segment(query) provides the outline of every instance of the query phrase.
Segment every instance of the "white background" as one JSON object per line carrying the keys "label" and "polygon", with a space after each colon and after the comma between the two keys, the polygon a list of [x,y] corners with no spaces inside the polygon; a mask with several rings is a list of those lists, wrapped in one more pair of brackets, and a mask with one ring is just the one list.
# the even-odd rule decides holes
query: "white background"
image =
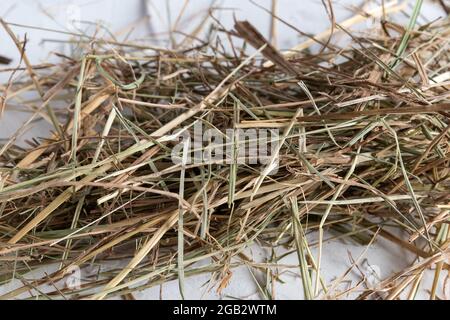
{"label": "white background", "polygon": [[[77,0],[67,1],[45,0],[2,0],[0,15],[6,21],[38,27],[69,31],[74,31],[78,28],[91,33],[94,28],[87,25],[84,21],[99,22],[108,27],[118,39],[127,38],[137,42],[150,40],[161,46],[171,46],[166,40],[170,28],[169,20],[173,25],[185,1],[143,0]],[[258,289],[246,266],[234,270],[230,285],[219,294],[209,281],[211,275],[204,275],[186,279],[186,298],[194,299],[205,298],[214,299],[231,297],[249,299],[259,299]],[[305,32],[315,34],[329,28],[329,21],[320,0],[299,1],[291,0],[278,0],[278,9],[277,14]],[[366,253],[364,263],[360,264],[362,271],[370,276],[368,265],[372,265],[380,278],[384,278],[412,263],[415,257],[387,241],[379,240]],[[53,51],[70,53],[70,46],[53,40],[68,40],[69,36],[51,32],[19,27],[11,27],[22,38],[27,33],[27,53],[32,62],[36,64],[54,60]],[[350,254],[355,260],[365,248],[348,241],[336,241],[328,242],[324,247],[323,258],[323,276],[328,284],[345,272],[350,265]],[[248,19],[267,36],[271,19],[269,15],[248,1],[226,0],[215,2],[214,6],[224,8],[213,13],[228,29],[233,25],[233,12],[238,19]],[[178,29],[188,33],[195,29],[206,14],[211,1],[197,0],[190,2],[177,25]],[[296,268],[291,268],[280,277],[286,282],[277,284],[275,292],[277,299],[298,299],[303,297],[300,279]],[[137,298],[154,299],[179,299],[178,285],[176,281],[165,284],[162,288],[158,287],[134,294]],[[0,138],[5,138],[14,132],[27,117],[22,114],[11,111],[4,114],[0,121]],[[302,38],[292,30],[278,23],[277,46],[281,49],[287,49],[300,42]],[[338,23],[353,15],[351,10],[357,8],[363,1],[332,1]],[[15,59],[10,66],[16,66],[19,56],[15,47],[4,31],[0,30],[0,54]],[[442,11],[434,4],[426,2],[418,23],[424,23],[444,15]],[[257,261],[264,261],[270,253],[269,249],[255,245],[247,252]],[[49,127],[42,125],[27,132],[26,137],[45,136]],[[352,286],[361,278],[361,274],[351,272],[347,277],[348,282],[340,287],[344,291],[347,285]],[[292,254],[279,262],[292,266],[297,264],[296,254]],[[424,277],[422,288],[431,288],[432,271]],[[0,289],[3,293],[18,284],[14,282]],[[361,30],[373,21],[369,21],[353,27]],[[266,8],[270,8],[270,1],[257,1]],[[422,289],[418,297],[427,298],[429,294]],[[6,81],[8,74],[1,71],[0,80]],[[407,12],[411,12],[412,3],[407,6]],[[438,288],[438,295],[442,295],[442,288]],[[262,275],[256,273],[256,277],[262,280]],[[354,297],[356,293],[341,298]],[[405,17],[400,14],[399,18],[404,21]],[[166,16],[169,10],[172,17]],[[74,23],[73,19],[83,21]],[[107,35],[103,30],[99,32]]]}

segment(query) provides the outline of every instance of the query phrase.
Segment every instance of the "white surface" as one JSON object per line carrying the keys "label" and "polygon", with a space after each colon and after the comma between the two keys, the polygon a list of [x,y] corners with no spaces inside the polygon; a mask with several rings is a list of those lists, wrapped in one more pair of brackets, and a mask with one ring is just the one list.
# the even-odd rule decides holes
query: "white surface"
{"label": "white surface", "polygon": [[[102,21],[120,40],[127,36],[133,39],[144,39],[151,33],[159,40],[159,45],[171,45],[166,41],[169,28],[169,21],[176,21],[184,1],[168,1],[172,18],[167,19],[167,4],[165,0],[148,1],[134,0],[123,1],[115,0],[91,0],[67,1],[45,0],[38,1],[30,0],[2,0],[0,14],[5,21],[61,30],[73,31],[77,28],[95,30],[84,23],[72,23],[73,18],[85,21]],[[245,266],[234,270],[230,285],[219,294],[208,282],[211,276],[203,275],[190,278],[186,281],[186,296],[190,299],[208,298],[213,299],[230,297],[250,299],[260,299],[255,283]],[[303,1],[287,0],[279,0],[279,15],[304,31],[315,34],[329,27],[329,22],[320,0]],[[407,254],[397,246],[382,240],[376,242],[366,255],[367,263],[361,267],[363,271],[367,271],[367,264],[374,265],[382,279],[409,265],[415,257]],[[351,264],[349,255],[356,259],[365,248],[349,242],[331,241],[324,246],[322,272],[327,283],[342,275]],[[51,51],[70,51],[70,46],[49,41],[65,39],[67,36],[52,32],[13,27],[14,31],[23,38],[25,31],[28,38],[27,51],[33,63],[47,62]],[[232,11],[240,19],[247,19],[268,35],[270,16],[249,2],[236,0],[216,1],[215,7],[220,6],[226,8],[213,13],[228,28],[232,26],[233,20]],[[295,266],[281,276],[285,284],[278,283],[275,292],[276,299],[298,299],[303,297],[300,279]],[[177,28],[188,33],[196,27],[206,13],[205,9],[211,1],[198,0],[190,2]],[[178,283],[174,281],[163,285],[162,289],[155,287],[136,294],[137,299],[179,299]],[[0,121],[0,139],[9,136],[28,115],[7,112]],[[286,49],[298,43],[300,39],[297,33],[278,23],[278,48]],[[11,66],[16,65],[18,56],[16,49],[3,30],[0,30],[1,54],[15,59]],[[337,22],[352,15],[347,9],[360,3],[362,1],[333,1]],[[431,4],[425,4],[424,11],[418,22],[423,23],[428,19],[434,19],[443,13]],[[257,261],[264,261],[270,253],[267,248],[262,249],[255,245],[251,250],[253,258]],[[48,129],[44,125],[29,131],[28,136],[45,136]],[[279,263],[290,265],[297,265],[297,254],[292,254]],[[361,276],[352,271],[347,278],[354,286]],[[431,281],[430,274],[426,274],[422,287],[429,288]],[[18,284],[12,283],[0,289],[0,294]],[[257,2],[269,9],[270,1],[266,0]],[[0,80],[5,80],[7,75],[0,72]],[[419,296],[427,298],[426,294],[423,290]],[[437,292],[442,296],[442,287]],[[257,278],[264,276],[256,273]],[[312,239],[316,240],[316,236],[312,234]],[[132,23],[135,27],[129,28]],[[149,19],[144,18],[149,15]]]}

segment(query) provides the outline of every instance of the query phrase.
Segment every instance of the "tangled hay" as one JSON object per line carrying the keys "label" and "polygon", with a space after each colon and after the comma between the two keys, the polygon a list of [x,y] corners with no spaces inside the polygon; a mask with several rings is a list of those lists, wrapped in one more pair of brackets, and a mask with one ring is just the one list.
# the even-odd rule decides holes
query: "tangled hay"
{"label": "tangled hay", "polygon": [[[413,30],[387,21],[370,38],[351,35],[352,45],[342,48],[323,40],[320,52],[285,56],[269,44],[249,22],[237,21],[234,30],[216,29],[232,48],[227,51],[221,41],[199,42],[195,47],[169,50],[89,38],[80,57],[61,56],[61,62],[35,69],[29,64],[21,43],[6,23],[2,23],[20,49],[29,77],[4,85],[1,111],[6,112],[12,103],[21,104],[33,115],[17,132],[2,143],[0,151],[0,276],[3,282],[15,277],[23,283],[0,298],[14,298],[30,292],[38,298],[59,298],[63,297],[99,299],[125,295],[177,278],[183,294],[184,277],[212,271],[219,290],[227,285],[232,267],[252,262],[242,251],[256,241],[268,246],[280,246],[297,252],[305,298],[337,298],[336,284],[321,282],[322,251],[327,242],[324,236],[329,231],[367,247],[382,237],[418,257],[410,267],[385,279],[375,287],[361,288],[360,299],[373,298],[397,299],[405,291],[408,297],[415,297],[423,274],[430,268],[435,268],[435,282],[429,290],[433,298],[439,297],[436,289],[448,264],[450,192],[449,91],[450,87],[448,41],[450,34],[449,21],[445,19]],[[271,146],[264,163],[252,161],[252,152],[238,153],[250,143],[238,135],[224,136],[227,129],[236,132],[252,129],[279,133],[273,141],[257,135],[257,141]],[[85,280],[80,288],[53,287],[75,267],[84,268],[94,262],[103,266],[115,261],[125,262],[123,267],[102,270],[99,275]],[[174,151],[186,133],[194,138],[197,125],[224,134],[223,145],[208,141],[180,150],[174,163]],[[28,126],[42,117],[54,125],[51,137],[29,140],[26,148],[16,142]],[[53,273],[31,279],[23,276],[31,270],[56,264],[58,269]],[[217,161],[212,158],[211,147],[230,146],[227,161]],[[259,264],[255,269],[270,273],[276,282],[275,258],[269,265]],[[212,263],[198,268],[195,263],[208,258]],[[245,40],[244,46],[236,47],[237,39]],[[39,99],[21,99],[32,93]],[[200,161],[193,160],[200,151]],[[263,288],[270,298],[270,288]],[[246,50],[250,44],[256,51]]]}

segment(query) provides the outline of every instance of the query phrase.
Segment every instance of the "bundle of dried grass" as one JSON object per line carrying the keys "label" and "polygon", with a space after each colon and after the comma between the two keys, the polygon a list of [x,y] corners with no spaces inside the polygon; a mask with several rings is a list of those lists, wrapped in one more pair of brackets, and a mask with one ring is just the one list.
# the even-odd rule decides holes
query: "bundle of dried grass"
{"label": "bundle of dried grass", "polygon": [[[39,298],[57,298],[62,297],[99,299],[127,294],[178,278],[182,294],[184,277],[215,270],[220,289],[227,284],[230,268],[252,260],[241,252],[257,240],[270,246],[282,245],[297,251],[305,298],[336,297],[336,283],[325,283],[321,277],[322,248],[326,245],[323,231],[332,230],[363,245],[369,245],[381,237],[416,255],[417,261],[407,269],[386,279],[376,287],[364,289],[360,297],[394,299],[407,289],[407,297],[414,297],[424,271],[435,266],[435,282],[429,292],[434,299],[442,271],[448,269],[450,192],[449,87],[448,21],[433,23],[416,30],[384,21],[382,31],[373,32],[373,38],[352,36],[353,45],[345,49],[317,40],[323,48],[319,53],[283,56],[250,23],[241,21],[230,31],[221,30],[232,49],[227,52],[221,42],[203,42],[195,48],[168,50],[89,38],[89,47],[80,58],[61,57],[61,63],[36,69],[29,63],[20,41],[3,21],[4,26],[18,46],[29,74],[29,79],[5,85],[1,109],[8,110],[8,104],[17,101],[29,108],[33,116],[0,148],[0,276],[4,282],[14,277],[22,280],[23,285],[0,298],[14,298],[28,292]],[[218,161],[204,156],[211,148],[211,140],[179,150],[179,162],[173,161],[174,149],[186,133],[194,138],[197,125],[223,133],[228,129],[264,129],[281,132],[273,142],[258,134],[257,140],[273,147],[263,163],[251,162],[252,153],[236,153],[246,140],[238,135],[225,138],[222,143],[231,147],[231,161]],[[113,261],[125,262],[123,268],[108,269],[76,289],[52,287],[76,267],[84,268],[94,262],[106,265]],[[29,141],[29,148],[15,143],[28,125],[41,117],[54,125],[53,134],[48,138]],[[34,269],[56,264],[59,270],[39,278],[25,280],[24,274]],[[232,44],[240,37],[257,50],[251,55]],[[37,93],[39,98],[27,102],[19,98],[30,92]],[[271,272],[274,262],[255,266],[265,272]],[[194,267],[194,263],[207,258],[212,259],[208,266]],[[263,288],[264,295],[272,299],[270,288]],[[153,55],[142,55],[142,50],[152,50]],[[199,151],[201,161],[192,161]]]}

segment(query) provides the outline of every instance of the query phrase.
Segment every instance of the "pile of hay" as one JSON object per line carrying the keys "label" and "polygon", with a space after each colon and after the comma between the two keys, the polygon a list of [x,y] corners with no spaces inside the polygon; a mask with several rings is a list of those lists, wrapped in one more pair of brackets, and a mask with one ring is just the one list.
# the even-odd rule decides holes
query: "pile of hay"
{"label": "pile of hay", "polygon": [[[231,267],[252,262],[242,251],[256,241],[268,246],[280,246],[297,251],[305,298],[335,298],[335,286],[321,280],[322,253],[328,231],[367,247],[382,237],[418,257],[409,268],[385,279],[375,287],[360,287],[360,298],[396,298],[403,294],[414,298],[424,271],[435,267],[435,282],[430,290],[431,297],[443,298],[436,289],[449,266],[450,158],[449,130],[450,126],[449,23],[446,19],[413,30],[387,21],[369,37],[352,36],[352,45],[343,49],[321,40],[319,53],[280,54],[249,22],[237,21],[234,30],[219,30],[229,49],[220,42],[199,42],[195,47],[169,50],[91,38],[79,38],[84,55],[76,57],[61,56],[60,63],[33,69],[24,52],[22,59],[30,77],[4,85],[0,110],[7,113],[9,104],[20,104],[33,115],[16,133],[0,145],[0,277],[4,283],[15,277],[24,283],[0,298],[15,298],[27,293],[45,299],[62,297],[99,299],[124,295],[178,278],[183,293],[184,277],[205,272],[214,272],[219,290],[229,282]],[[52,287],[74,270],[94,263],[107,265],[114,261],[124,262],[123,268],[109,268],[83,281],[81,288]],[[28,126],[41,118],[53,124],[53,135],[28,141],[27,147],[15,143]],[[26,275],[30,270],[57,264],[57,272],[33,279]],[[274,282],[278,279],[272,262],[255,268],[271,274]],[[6,23],[2,23],[22,52],[22,44]],[[267,146],[265,158],[254,152],[253,146]],[[194,263],[208,258],[212,263],[198,268]],[[21,98],[33,92],[39,99]],[[244,46],[236,47],[237,39],[245,40]],[[271,288],[263,288],[270,298]],[[208,132],[217,139],[208,139]]]}

